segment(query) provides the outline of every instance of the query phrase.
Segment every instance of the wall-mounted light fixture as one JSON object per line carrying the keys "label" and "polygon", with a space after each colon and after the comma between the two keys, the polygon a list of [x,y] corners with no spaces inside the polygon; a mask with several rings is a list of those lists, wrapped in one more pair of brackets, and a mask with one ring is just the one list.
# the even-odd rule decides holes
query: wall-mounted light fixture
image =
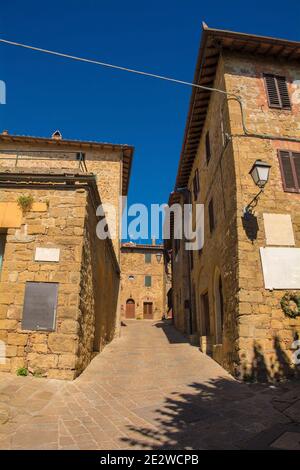
{"label": "wall-mounted light fixture", "polygon": [[243,214],[247,219],[247,215],[252,214],[253,210],[256,206],[258,202],[259,197],[264,190],[265,186],[269,179],[271,165],[261,160],[256,160],[251,169],[249,173],[251,176],[254,182],[260,189],[258,193],[243,210]]}
{"label": "wall-mounted light fixture", "polygon": [[268,182],[271,165],[261,160],[256,160],[256,161],[253,165],[249,173],[251,175],[254,182],[259,188],[264,188],[267,182]]}
{"label": "wall-mounted light fixture", "polygon": [[156,256],[157,261],[159,264],[162,258],[162,254],[161,253],[157,253]]}

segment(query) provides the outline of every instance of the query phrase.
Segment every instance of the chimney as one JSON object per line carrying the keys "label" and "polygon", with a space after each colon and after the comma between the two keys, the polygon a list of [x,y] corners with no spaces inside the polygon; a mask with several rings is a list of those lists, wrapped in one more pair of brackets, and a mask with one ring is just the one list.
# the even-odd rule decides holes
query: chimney
{"label": "chimney", "polygon": [[60,131],[58,130],[57,130],[52,134],[51,138],[55,140],[60,140],[62,139],[62,135]]}

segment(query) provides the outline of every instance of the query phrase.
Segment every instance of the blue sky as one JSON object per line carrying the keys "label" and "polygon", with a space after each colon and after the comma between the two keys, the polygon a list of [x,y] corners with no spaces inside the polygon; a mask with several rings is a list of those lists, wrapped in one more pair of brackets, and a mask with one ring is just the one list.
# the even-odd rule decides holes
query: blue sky
{"label": "blue sky", "polygon": [[[129,203],[137,202],[146,204],[167,202],[169,193],[173,188],[180,153],[191,90],[187,87],[80,63],[0,44],[0,80],[5,80],[7,87],[7,104],[0,107],[0,129],[8,129],[10,133],[49,136],[55,129],[59,128],[65,138],[87,139],[131,144],[136,147],[129,196]],[[0,33],[3,38],[77,55],[105,61],[186,80],[192,81],[200,36],[202,20],[212,27],[300,40],[299,24],[300,12],[300,1],[287,0],[282,9],[282,3],[274,1],[253,1],[247,4],[237,0],[206,2],[198,0],[153,0],[149,1],[135,0],[59,0],[46,1],[28,0],[12,0],[1,4]]]}

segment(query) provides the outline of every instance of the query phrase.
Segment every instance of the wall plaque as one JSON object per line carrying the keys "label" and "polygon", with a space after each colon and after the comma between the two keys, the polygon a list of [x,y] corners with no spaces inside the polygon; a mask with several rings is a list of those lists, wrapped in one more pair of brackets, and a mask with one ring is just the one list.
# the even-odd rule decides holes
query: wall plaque
{"label": "wall plaque", "polygon": [[284,246],[294,246],[295,242],[292,222],[290,214],[274,214],[264,213],[263,215],[265,231],[267,245]]}
{"label": "wall plaque", "polygon": [[60,254],[60,249],[56,248],[47,248],[37,247],[35,251],[35,261],[46,262],[59,262]]}
{"label": "wall plaque", "polygon": [[58,293],[58,283],[36,282],[26,282],[26,283],[22,322],[22,330],[47,331],[55,331],[55,326]]}

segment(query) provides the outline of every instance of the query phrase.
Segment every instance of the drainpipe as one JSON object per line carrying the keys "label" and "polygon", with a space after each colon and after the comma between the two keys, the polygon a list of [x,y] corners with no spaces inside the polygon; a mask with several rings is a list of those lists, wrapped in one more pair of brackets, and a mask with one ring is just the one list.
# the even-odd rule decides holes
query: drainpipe
{"label": "drainpipe", "polygon": [[[190,254],[188,251],[188,278],[189,300],[189,334],[192,335],[193,333],[193,325],[192,304],[192,298],[191,277],[191,263]],[[182,187],[184,188],[176,188],[174,192],[175,193],[180,194],[183,198],[183,203],[191,204],[191,194],[190,190],[186,187]],[[182,224],[183,232],[183,238],[184,242],[187,242],[185,235],[184,226],[184,210],[183,213],[182,218],[183,226]]]}

